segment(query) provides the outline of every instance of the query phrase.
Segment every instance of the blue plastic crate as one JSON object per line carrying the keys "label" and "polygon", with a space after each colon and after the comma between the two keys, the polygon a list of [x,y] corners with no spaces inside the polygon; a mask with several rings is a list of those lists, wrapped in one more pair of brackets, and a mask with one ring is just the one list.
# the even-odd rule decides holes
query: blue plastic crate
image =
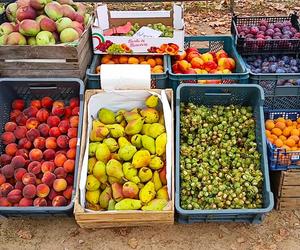
{"label": "blue plastic crate", "polygon": [[[100,64],[102,55],[94,55],[90,68],[88,68],[86,72],[87,78],[87,89],[101,89],[101,76],[100,74],[96,74],[96,67]],[[151,74],[151,88],[164,89],[168,88],[167,83],[167,61],[168,56],[164,55],[163,59],[164,63],[164,73],[155,74]]]}
{"label": "blue plastic crate", "polygon": [[[277,147],[272,144],[267,140],[268,152],[268,157],[270,170],[275,171],[279,171],[293,169],[300,169],[300,151],[286,151],[286,149],[277,148]],[[300,110],[270,110],[265,112],[265,119],[276,119],[280,117],[282,117],[286,119],[290,119],[293,121],[297,120],[300,116]]]}
{"label": "blue plastic crate", "polygon": [[210,52],[208,51],[216,52],[223,49],[235,60],[236,64],[236,68],[234,73],[230,74],[177,74],[173,73],[172,68],[172,59],[170,56],[168,59],[168,65],[170,86],[173,88],[174,92],[178,86],[182,83],[197,83],[198,80],[221,80],[221,84],[225,84],[244,83],[242,84],[248,83],[249,72],[244,63],[241,57],[236,50],[232,36],[191,36],[189,37],[185,37],[185,48],[193,47],[197,47],[200,53]]}
{"label": "blue plastic crate", "polygon": [[[80,100],[80,110],[78,130],[78,138],[76,150],[76,156],[74,176],[74,181],[71,201],[69,205],[60,207],[0,207],[0,215],[5,216],[36,215],[73,214],[74,200],[76,193],[76,187],[79,164],[80,146],[80,141],[82,129],[82,118],[84,99],[84,84],[80,79],[74,78],[53,78],[49,79],[43,78],[36,78],[32,79],[28,78],[2,78],[0,81],[0,115],[1,113],[0,125],[1,133],[3,133],[5,124],[9,119],[11,108],[11,104],[14,99],[20,98],[25,100],[28,105],[31,99],[39,99],[45,96],[49,96],[57,100],[68,100],[74,97],[78,97]],[[3,152],[4,148],[0,142],[0,152]]]}
{"label": "blue plastic crate", "polygon": [[[176,130],[175,134],[176,142],[176,166],[175,185],[176,189],[175,198],[175,206],[177,213],[177,218],[179,223],[208,222],[240,222],[257,223],[261,222],[265,214],[271,211],[274,205],[274,199],[270,187],[269,172],[267,160],[267,155],[264,122],[263,104],[264,98],[262,87],[247,84],[243,85],[231,84],[233,85],[197,85],[183,84],[178,87],[176,95]],[[209,210],[185,210],[181,208],[180,203],[181,178],[180,177],[180,102],[192,102],[199,105],[213,106],[214,105],[231,105],[229,104],[239,105],[252,106],[254,111],[254,115],[256,119],[256,140],[258,146],[258,150],[261,155],[261,169],[263,173],[264,180],[263,185],[263,208],[253,209],[231,209]]]}

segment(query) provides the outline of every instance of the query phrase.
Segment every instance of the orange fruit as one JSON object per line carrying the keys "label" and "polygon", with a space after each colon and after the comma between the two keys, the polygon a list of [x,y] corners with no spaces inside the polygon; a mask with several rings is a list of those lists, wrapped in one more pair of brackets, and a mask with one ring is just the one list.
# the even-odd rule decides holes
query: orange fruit
{"label": "orange fruit", "polygon": [[285,141],[285,145],[290,146],[288,147],[292,147],[296,145],[296,143],[293,139],[289,138]]}
{"label": "orange fruit", "polygon": [[139,60],[135,57],[129,57],[128,62],[128,64],[139,64]]}
{"label": "orange fruit", "polygon": [[158,57],[156,59],[155,57],[156,65],[163,65],[163,61],[162,58]]}
{"label": "orange fruit", "polygon": [[278,139],[277,140],[276,139],[274,143],[275,145],[275,146],[279,148],[283,146],[284,144],[282,140]]}
{"label": "orange fruit", "polygon": [[285,121],[287,127],[288,126],[292,126],[293,124],[293,123],[291,119],[288,119]]}
{"label": "orange fruit", "polygon": [[283,135],[280,135],[278,138],[284,142],[287,138]]}
{"label": "orange fruit", "polygon": [[123,55],[119,57],[119,63],[122,64],[127,64],[128,62],[128,56],[125,56]]}
{"label": "orange fruit", "polygon": [[148,64],[147,61],[143,61],[139,64]]}
{"label": "orange fruit", "polygon": [[101,60],[102,65],[103,64],[106,64],[111,60],[112,56],[113,55],[104,55]]}
{"label": "orange fruit", "polygon": [[275,124],[275,128],[278,128],[282,130],[286,127],[285,122],[283,122],[277,121]]}
{"label": "orange fruit", "polygon": [[114,56],[112,59],[112,62],[113,60],[115,64],[119,64],[119,57],[118,56]]}
{"label": "orange fruit", "polygon": [[293,121],[293,125],[292,125],[295,129],[297,127],[298,123],[295,121]]}
{"label": "orange fruit", "polygon": [[285,127],[282,134],[287,137],[290,136],[291,132],[291,130],[294,128],[290,127],[286,127],[286,129]]}
{"label": "orange fruit", "polygon": [[285,122],[285,119],[282,117],[280,117],[276,119],[276,122]]}
{"label": "orange fruit", "polygon": [[151,69],[152,73],[163,73],[163,67],[161,65],[156,65],[152,70]]}
{"label": "orange fruit", "polygon": [[300,123],[300,118],[297,118],[297,123]]}
{"label": "orange fruit", "polygon": [[110,60],[105,64],[115,64],[115,62],[111,60]]}
{"label": "orange fruit", "polygon": [[156,61],[152,58],[150,59],[149,60],[148,58],[147,63],[152,67],[156,66]]}
{"label": "orange fruit", "polygon": [[267,130],[272,130],[275,126],[274,121],[272,120],[268,120],[265,122],[265,126]]}
{"label": "orange fruit", "polygon": [[298,143],[298,147],[300,147],[300,140]]}
{"label": "orange fruit", "polygon": [[99,74],[101,71],[101,65],[97,66],[95,72],[96,70],[96,74]]}
{"label": "orange fruit", "polygon": [[299,129],[300,128],[300,124],[297,124],[296,128]]}
{"label": "orange fruit", "polygon": [[145,56],[138,56],[138,59],[140,63],[144,61],[145,61]]}
{"label": "orange fruit", "polygon": [[266,130],[266,135],[268,138],[271,134],[272,133],[268,130]]}
{"label": "orange fruit", "polygon": [[290,147],[286,145],[283,145],[282,148],[287,150],[288,152],[290,149]]}
{"label": "orange fruit", "polygon": [[291,135],[295,135],[299,136],[299,130],[295,128],[291,130]]}
{"label": "orange fruit", "polygon": [[282,130],[278,128],[274,128],[271,130],[272,134],[273,134],[277,136],[280,136],[282,134]]}
{"label": "orange fruit", "polygon": [[295,135],[292,135],[288,138],[291,139],[293,139],[297,144],[299,141],[299,136]]}

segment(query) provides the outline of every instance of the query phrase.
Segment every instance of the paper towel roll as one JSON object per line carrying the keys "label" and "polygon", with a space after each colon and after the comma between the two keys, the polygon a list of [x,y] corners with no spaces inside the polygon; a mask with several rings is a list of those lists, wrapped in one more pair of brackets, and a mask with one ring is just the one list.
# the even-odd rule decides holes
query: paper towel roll
{"label": "paper towel roll", "polygon": [[150,65],[146,64],[139,65],[131,64],[101,64],[101,88],[106,90],[119,89],[150,89],[151,87],[151,70]]}

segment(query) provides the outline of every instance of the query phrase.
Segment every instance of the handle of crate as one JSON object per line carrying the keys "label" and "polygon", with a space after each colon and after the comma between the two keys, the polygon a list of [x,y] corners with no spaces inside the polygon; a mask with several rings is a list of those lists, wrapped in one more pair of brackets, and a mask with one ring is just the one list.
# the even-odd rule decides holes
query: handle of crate
{"label": "handle of crate", "polygon": [[57,86],[55,85],[41,86],[36,85],[38,86],[30,86],[30,90],[48,90],[57,89]]}
{"label": "handle of crate", "polygon": [[205,93],[206,96],[231,96],[231,93]]}

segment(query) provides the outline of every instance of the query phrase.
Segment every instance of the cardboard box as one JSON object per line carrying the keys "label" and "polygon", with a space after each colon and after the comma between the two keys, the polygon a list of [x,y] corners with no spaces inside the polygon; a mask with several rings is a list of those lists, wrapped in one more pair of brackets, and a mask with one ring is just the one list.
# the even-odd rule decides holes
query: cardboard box
{"label": "cardboard box", "polygon": [[[99,50],[98,46],[102,43],[108,40],[116,44],[126,44],[132,51],[132,53],[149,53],[148,50],[151,47],[159,47],[163,44],[175,43],[179,47],[179,51],[184,51],[184,28],[183,9],[182,5],[174,4],[172,11],[109,11],[106,4],[102,4],[97,7],[95,23],[92,27],[93,49],[95,54],[103,54],[107,53]],[[127,22],[138,23],[140,27],[159,23],[173,27],[173,37],[156,37],[158,38],[149,37],[119,36],[105,36],[104,33],[107,29],[127,24]]]}

